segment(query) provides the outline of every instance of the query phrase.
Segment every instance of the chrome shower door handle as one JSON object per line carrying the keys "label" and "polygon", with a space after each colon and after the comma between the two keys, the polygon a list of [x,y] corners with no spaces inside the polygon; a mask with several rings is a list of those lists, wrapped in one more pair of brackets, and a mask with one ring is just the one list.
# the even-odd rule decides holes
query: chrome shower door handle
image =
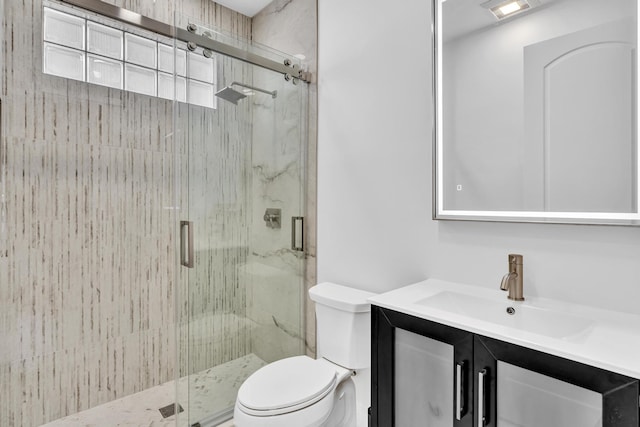
{"label": "chrome shower door handle", "polygon": [[292,217],[291,224],[292,224],[291,239],[291,248],[293,251],[297,251],[301,252],[304,251],[304,217],[299,216],[297,217]]}
{"label": "chrome shower door handle", "polygon": [[478,372],[478,402],[477,415],[478,413],[477,423],[478,427],[483,427],[488,424],[487,398],[486,394],[487,390],[488,368],[487,370],[486,368]]}
{"label": "chrome shower door handle", "polygon": [[193,234],[193,221],[180,221],[180,260],[182,265],[188,268],[193,268],[194,266]]}

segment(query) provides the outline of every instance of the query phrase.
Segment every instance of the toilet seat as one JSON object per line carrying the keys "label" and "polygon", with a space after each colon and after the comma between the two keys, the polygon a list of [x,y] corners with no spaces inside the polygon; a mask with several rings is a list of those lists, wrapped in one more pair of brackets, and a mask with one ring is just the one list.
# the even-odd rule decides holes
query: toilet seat
{"label": "toilet seat", "polygon": [[336,371],[330,364],[304,356],[296,356],[274,362],[261,368],[253,374],[243,383],[238,392],[237,403],[242,412],[255,416],[271,416],[289,413],[311,406],[321,400],[334,390],[338,380]]}

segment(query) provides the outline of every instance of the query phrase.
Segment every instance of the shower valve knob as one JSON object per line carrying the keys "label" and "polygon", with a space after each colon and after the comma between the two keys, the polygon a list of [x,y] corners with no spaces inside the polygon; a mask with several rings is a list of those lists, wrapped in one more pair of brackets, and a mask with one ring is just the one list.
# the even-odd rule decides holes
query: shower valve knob
{"label": "shower valve knob", "polygon": [[267,208],[264,214],[263,219],[265,222],[267,227],[273,229],[281,229],[281,209],[273,208]]}

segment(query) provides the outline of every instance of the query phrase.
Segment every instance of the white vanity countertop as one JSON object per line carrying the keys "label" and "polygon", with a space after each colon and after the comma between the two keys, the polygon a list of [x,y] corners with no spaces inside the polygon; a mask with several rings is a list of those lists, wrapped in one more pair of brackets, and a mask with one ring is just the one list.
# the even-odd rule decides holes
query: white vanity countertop
{"label": "white vanity countertop", "polygon": [[[640,379],[640,316],[613,312],[596,308],[541,298],[525,296],[526,300],[522,302],[508,300],[506,292],[478,286],[473,286],[434,279],[430,279],[369,298],[371,304],[511,343],[629,376]],[[510,325],[519,312],[533,312],[540,320],[551,319],[548,335],[542,326],[540,334]],[[568,323],[584,325],[578,332],[564,336],[554,336],[554,320],[560,330]],[[513,307],[516,311],[514,318],[504,317],[504,324],[500,324],[502,313],[506,316],[506,307]],[[445,301],[445,299],[455,302],[442,305],[425,303],[425,301]],[[449,309],[455,305],[457,295],[463,300],[462,308]],[[485,317],[483,310],[492,310]],[[475,313],[466,314],[467,307]],[[469,301],[482,302],[470,305]],[[569,325],[567,330],[574,326]]]}

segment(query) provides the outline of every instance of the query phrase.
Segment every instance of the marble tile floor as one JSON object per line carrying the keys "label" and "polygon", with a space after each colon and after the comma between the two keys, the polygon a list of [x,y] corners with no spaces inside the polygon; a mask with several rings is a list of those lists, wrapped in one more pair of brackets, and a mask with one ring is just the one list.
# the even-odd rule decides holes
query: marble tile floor
{"label": "marble tile floor", "polygon": [[[178,399],[184,410],[178,416],[178,427],[186,427],[212,414],[233,406],[238,389],[244,380],[253,372],[267,363],[252,353],[242,357],[178,380]],[[176,388],[174,380],[161,385],[106,403],[43,425],[40,427],[176,427],[176,415],[164,419],[158,409],[175,401]],[[233,421],[222,423],[219,427],[233,427]]]}

